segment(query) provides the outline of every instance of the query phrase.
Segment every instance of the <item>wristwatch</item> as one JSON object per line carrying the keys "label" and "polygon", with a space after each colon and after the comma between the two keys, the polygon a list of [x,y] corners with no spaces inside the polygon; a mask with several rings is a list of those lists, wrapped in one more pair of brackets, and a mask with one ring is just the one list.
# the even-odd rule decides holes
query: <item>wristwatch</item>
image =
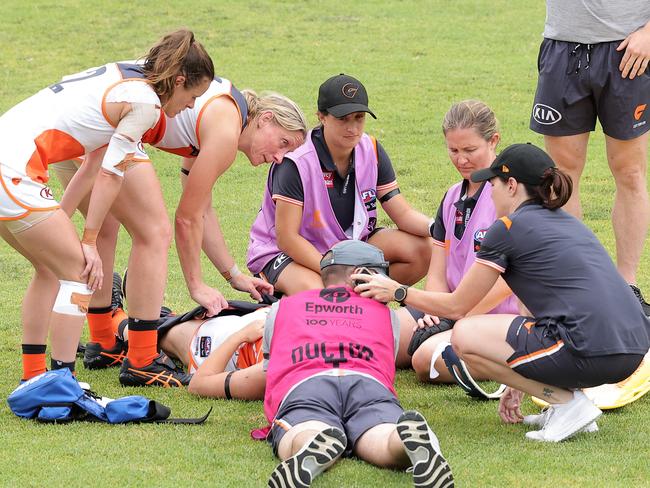
{"label": "wristwatch", "polygon": [[400,304],[406,299],[409,286],[405,285],[402,285],[396,289],[394,293],[393,299]]}

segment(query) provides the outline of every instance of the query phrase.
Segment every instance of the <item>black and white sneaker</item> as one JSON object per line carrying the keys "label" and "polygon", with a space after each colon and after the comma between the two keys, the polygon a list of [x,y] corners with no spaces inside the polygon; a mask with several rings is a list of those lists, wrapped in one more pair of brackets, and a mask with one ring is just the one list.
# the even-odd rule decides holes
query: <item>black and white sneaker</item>
{"label": "black and white sneaker", "polygon": [[644,298],[642,294],[640,289],[636,286],[630,283],[630,287],[642,306],[643,311],[646,316],[650,317],[650,305]]}
{"label": "black and white sneaker", "polygon": [[396,428],[412,464],[413,486],[419,488],[454,488],[454,482],[451,468],[441,453],[438,440],[435,435],[430,429],[425,418],[418,411],[406,411],[399,417]]}
{"label": "black and white sneaker", "polygon": [[268,488],[306,488],[310,486],[314,478],[331,466],[342,454],[347,444],[347,438],[341,430],[330,426],[320,432],[307,444],[293,456],[282,462],[275,469],[268,480]]}

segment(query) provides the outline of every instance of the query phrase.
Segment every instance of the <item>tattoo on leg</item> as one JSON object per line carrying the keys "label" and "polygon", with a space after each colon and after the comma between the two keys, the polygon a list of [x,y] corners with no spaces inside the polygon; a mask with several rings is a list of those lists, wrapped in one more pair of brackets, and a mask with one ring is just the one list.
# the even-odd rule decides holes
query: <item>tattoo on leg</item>
{"label": "tattoo on leg", "polygon": [[548,398],[552,396],[554,392],[554,391],[550,388],[545,387],[543,390],[543,395]]}

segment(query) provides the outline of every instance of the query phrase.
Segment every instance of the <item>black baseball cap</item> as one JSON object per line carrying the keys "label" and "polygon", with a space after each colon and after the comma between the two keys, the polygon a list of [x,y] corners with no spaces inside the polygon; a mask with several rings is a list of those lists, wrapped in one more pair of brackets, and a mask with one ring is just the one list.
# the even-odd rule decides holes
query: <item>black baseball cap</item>
{"label": "black baseball cap", "polygon": [[331,77],[319,87],[318,104],[318,110],[321,112],[326,112],[331,114],[335,117],[340,118],[354,112],[366,112],[376,119],[375,114],[368,108],[368,97],[366,89],[361,82],[354,78],[344,74]]}
{"label": "black baseball cap", "polygon": [[336,244],[328,251],[325,254],[321,260],[320,265],[321,270],[332,265],[340,265],[364,267],[372,268],[383,274],[387,275],[388,264],[385,260],[383,252],[378,248],[366,242],[358,240],[345,240]]}
{"label": "black baseball cap", "polygon": [[478,170],[471,174],[471,181],[476,183],[488,180],[496,176],[508,178],[511,177],[520,182],[535,185],[539,185],[546,169],[555,167],[555,163],[545,151],[530,143],[524,144],[513,144],[502,151],[495,159],[489,168]]}

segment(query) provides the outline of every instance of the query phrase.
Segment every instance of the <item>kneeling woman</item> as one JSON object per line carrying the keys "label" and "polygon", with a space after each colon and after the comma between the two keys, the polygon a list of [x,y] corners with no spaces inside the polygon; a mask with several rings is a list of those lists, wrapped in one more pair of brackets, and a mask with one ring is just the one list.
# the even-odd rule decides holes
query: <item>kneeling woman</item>
{"label": "kneeling woman", "polygon": [[487,377],[509,386],[499,405],[499,416],[507,423],[522,422],[520,405],[524,392],[544,399],[552,406],[535,420],[542,429],[525,434],[527,438],[542,441],[561,441],[589,427],[602,412],[578,389],[624,380],[638,367],[650,344],[650,325],[633,293],[619,274],[606,251],[591,231],[576,219],[560,209],[571,195],[571,179],[556,168],[549,156],[539,148],[528,144],[516,144],[504,150],[489,168],[474,172],[470,178],[475,182],[489,180],[492,186],[492,196],[499,219],[489,229],[474,264],[453,293],[438,293],[409,289],[391,280],[375,276],[354,275],[365,282],[356,289],[364,295],[385,301],[405,296],[406,303],[432,314],[454,318],[462,317],[483,298],[501,275],[516,295],[530,311],[532,316],[500,315],[479,315],[465,318],[456,323],[452,337],[452,346],[469,367],[480,371]]}
{"label": "kneeling woman", "polygon": [[[318,116],[320,125],[310,132],[302,146],[285,157],[283,163],[271,167],[261,210],[253,224],[248,252],[248,267],[252,273],[262,275],[279,291],[289,295],[308,289],[322,288],[319,265],[322,254],[338,242],[349,239],[364,240],[380,248],[391,265],[391,277],[410,284],[417,282],[426,274],[430,257],[429,218],[411,208],[400,192],[390,159],[379,143],[364,132],[366,112],[375,117],[368,107],[368,97],[364,86],[355,78],[341,74],[328,79],[320,86],[318,100]],[[377,229],[377,200],[398,229]]]}

